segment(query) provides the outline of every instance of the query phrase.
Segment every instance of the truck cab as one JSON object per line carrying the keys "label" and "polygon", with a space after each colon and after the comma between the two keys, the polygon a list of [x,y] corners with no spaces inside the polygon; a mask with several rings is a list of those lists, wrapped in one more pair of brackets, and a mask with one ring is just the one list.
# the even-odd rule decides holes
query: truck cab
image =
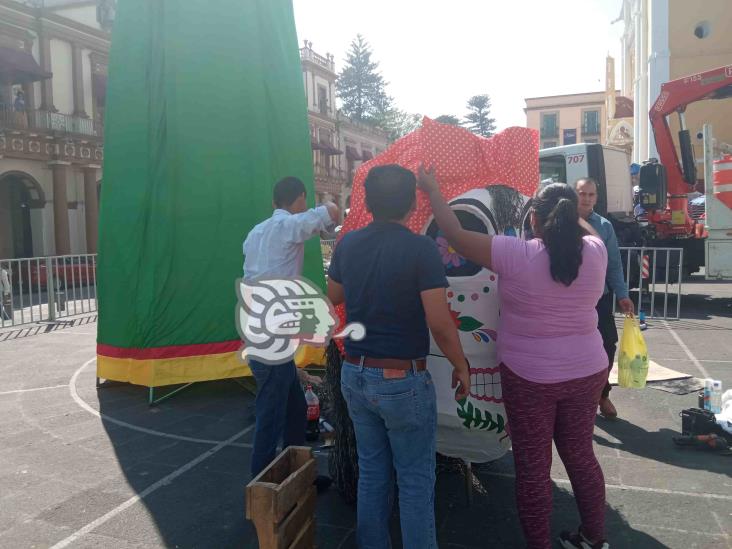
{"label": "truck cab", "polygon": [[592,177],[597,183],[598,201],[594,211],[613,222],[620,245],[640,245],[643,239],[640,228],[633,215],[633,190],[629,167],[630,163],[628,154],[621,149],[590,143],[581,143],[539,150],[540,178],[542,182],[561,182],[573,185],[579,178]]}

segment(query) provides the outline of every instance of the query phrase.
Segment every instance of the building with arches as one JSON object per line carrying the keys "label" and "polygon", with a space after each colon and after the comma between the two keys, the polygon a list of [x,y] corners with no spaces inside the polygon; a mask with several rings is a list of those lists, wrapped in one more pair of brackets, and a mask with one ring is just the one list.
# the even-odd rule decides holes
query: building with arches
{"label": "building with arches", "polygon": [[49,0],[0,0],[0,258],[14,258],[87,253],[96,253],[98,234],[99,183],[103,158],[103,126],[111,20],[114,3],[109,1]]}

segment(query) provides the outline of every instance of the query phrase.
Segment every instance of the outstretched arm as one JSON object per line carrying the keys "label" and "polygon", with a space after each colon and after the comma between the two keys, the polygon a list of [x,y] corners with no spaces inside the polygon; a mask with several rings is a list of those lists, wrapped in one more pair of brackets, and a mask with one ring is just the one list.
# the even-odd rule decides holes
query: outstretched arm
{"label": "outstretched arm", "polygon": [[420,189],[428,194],[436,222],[450,244],[460,255],[473,262],[491,269],[491,250],[492,236],[463,229],[457,217],[440,193],[439,186],[435,177],[435,172],[434,168],[425,169],[424,165],[420,165],[418,172],[417,183]]}

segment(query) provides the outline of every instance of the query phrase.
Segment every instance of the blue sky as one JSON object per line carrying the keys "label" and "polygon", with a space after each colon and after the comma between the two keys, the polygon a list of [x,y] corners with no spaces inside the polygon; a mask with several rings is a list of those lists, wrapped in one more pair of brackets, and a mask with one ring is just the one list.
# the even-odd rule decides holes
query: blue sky
{"label": "blue sky", "polygon": [[616,73],[620,68],[620,39],[623,23],[610,24],[620,13],[622,0],[452,0],[448,1],[418,0],[293,0],[300,43],[307,38],[319,54],[335,54],[338,71],[342,66],[346,51],[355,34],[362,33],[370,43],[383,75],[389,83],[388,91],[402,109],[434,117],[443,114],[465,115],[465,101],[474,94],[487,93],[492,97],[494,115],[499,128],[525,124],[524,98],[548,95],[604,90],[605,58],[608,53],[616,57]]}

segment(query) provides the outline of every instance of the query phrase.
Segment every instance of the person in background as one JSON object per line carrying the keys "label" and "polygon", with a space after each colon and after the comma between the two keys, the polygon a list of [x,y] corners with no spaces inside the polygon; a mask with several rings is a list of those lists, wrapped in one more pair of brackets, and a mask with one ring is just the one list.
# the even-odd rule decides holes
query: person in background
{"label": "person in background", "polygon": [[0,265],[0,315],[3,320],[11,320],[12,318],[9,311],[12,311],[11,302],[12,304],[12,287],[10,283],[8,271]]}
{"label": "person in background", "polygon": [[[297,177],[286,177],[275,184],[273,195],[274,212],[271,217],[254,227],[243,242],[244,262],[244,281],[253,281],[259,279],[292,278],[302,275],[305,241],[335,225],[339,217],[339,211],[335,204],[327,203],[312,209],[307,209],[305,185]],[[281,364],[269,365],[251,359],[249,363],[258,388],[255,403],[256,422],[251,462],[251,473],[254,478],[276,457],[277,444],[282,438],[284,447],[292,445],[303,445],[305,441],[306,417],[307,406],[295,363],[291,360]]]}
{"label": "person in background", "polygon": [[[588,222],[602,239],[607,250],[607,270],[605,276],[605,284],[603,294],[597,304],[598,328],[603,340],[603,345],[608,358],[608,376],[613,367],[618,339],[618,335],[613,312],[613,294],[617,299],[620,310],[625,314],[634,314],[634,308],[625,280],[617,238],[611,222],[593,211],[598,199],[596,180],[589,178],[581,178],[575,182],[575,187],[578,197],[578,208],[580,216]],[[609,398],[611,387],[608,379],[599,400],[599,409],[601,414],[608,419],[615,419],[617,415],[617,410]]]}
{"label": "person in background", "polygon": [[436,343],[453,366],[453,388],[457,387],[456,400],[468,397],[470,387],[469,367],[447,304],[445,271],[436,245],[430,238],[413,233],[405,226],[416,205],[416,179],[412,172],[398,165],[386,165],[370,169],[365,182],[366,204],[374,221],[364,228],[345,235],[335,249],[328,275],[328,296],[335,305],[345,302],[347,321],[364,324],[366,336],[360,341],[346,340],[341,379],[342,392],[355,430],[359,469],[357,519],[357,538],[360,549],[390,549],[389,520],[391,515],[394,469],[398,486],[402,538],[405,549],[433,549],[437,548],[434,509],[434,499],[437,413],[435,388],[426,366],[431,331]]}
{"label": "person in background", "polygon": [[528,548],[551,549],[552,482],[550,476],[553,440],[568,473],[581,518],[581,525],[576,532],[562,531],[559,537],[562,547],[578,549],[607,549],[610,545],[604,540],[605,502],[604,475],[592,448],[595,414],[600,395],[607,380],[607,359],[597,327],[596,304],[603,293],[607,256],[606,248],[589,225],[578,216],[576,192],[568,185],[556,183],[544,187],[532,201],[531,224],[535,238],[527,241],[512,237],[488,235],[463,229],[458,219],[440,193],[434,172],[420,168],[419,185],[429,196],[436,222],[452,247],[462,256],[497,273],[501,307],[497,346],[501,380],[516,473],[516,498],[519,516]]}
{"label": "person in background", "polygon": [[16,97],[14,103],[14,108],[16,112],[25,112],[25,105],[24,94],[21,90],[17,90]]}

